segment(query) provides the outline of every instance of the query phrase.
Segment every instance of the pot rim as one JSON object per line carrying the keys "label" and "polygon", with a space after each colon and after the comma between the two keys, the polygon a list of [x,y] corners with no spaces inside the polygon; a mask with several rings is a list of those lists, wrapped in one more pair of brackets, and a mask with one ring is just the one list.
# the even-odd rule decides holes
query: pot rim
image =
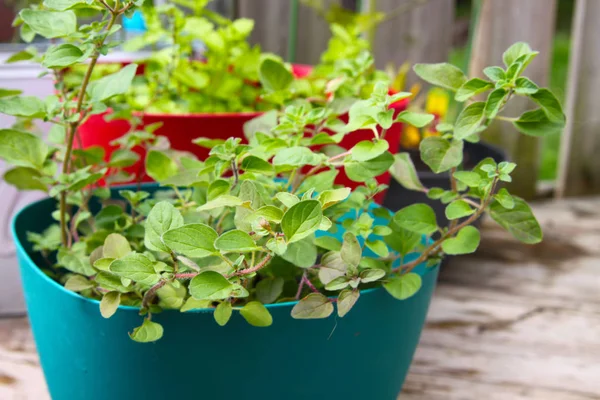
{"label": "pot rim", "polygon": [[[100,301],[83,296],[79,293],[68,290],[62,285],[44,273],[41,269],[33,260],[23,246],[17,232],[17,228],[18,220],[26,215],[30,209],[39,205],[40,203],[51,200],[49,196],[26,205],[17,212],[12,219],[11,226],[11,232],[14,241],[17,254],[24,255],[26,262],[33,265],[36,274],[49,285],[63,293],[90,304],[100,305]],[[424,277],[440,267],[441,262],[438,262],[435,266],[420,268],[423,263],[416,267],[413,271]],[[263,304],[267,309],[275,309],[285,307],[290,307],[298,303],[298,300],[277,303]],[[200,308],[187,311],[184,313],[213,313],[216,308]],[[375,288],[365,289],[360,291],[360,295],[368,295],[384,289],[380,286]],[[139,311],[140,307],[119,305],[117,309],[127,311]],[[176,312],[181,313],[181,310],[169,309],[165,309],[160,313],[169,312]],[[399,302],[405,300],[395,300]]]}

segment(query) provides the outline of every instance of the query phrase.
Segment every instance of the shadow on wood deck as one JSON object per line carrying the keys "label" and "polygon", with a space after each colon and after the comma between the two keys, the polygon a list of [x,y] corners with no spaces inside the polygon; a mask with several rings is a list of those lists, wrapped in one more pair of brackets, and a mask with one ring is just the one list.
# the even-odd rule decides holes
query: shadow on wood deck
{"label": "shadow on wood deck", "polygon": [[[484,223],[483,243],[477,255],[452,259],[441,275],[440,282],[429,313],[428,322],[400,400],[600,400],[600,198],[539,204],[534,209],[544,228],[545,242],[531,248],[516,243],[490,221]],[[0,320],[0,400],[43,400],[48,398],[27,321],[22,318]]]}

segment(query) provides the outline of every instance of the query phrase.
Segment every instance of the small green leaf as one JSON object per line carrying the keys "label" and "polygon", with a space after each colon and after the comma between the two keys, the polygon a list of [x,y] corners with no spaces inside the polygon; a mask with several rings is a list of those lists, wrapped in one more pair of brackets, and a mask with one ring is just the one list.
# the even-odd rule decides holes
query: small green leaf
{"label": "small green leaf", "polygon": [[127,256],[132,250],[128,240],[123,236],[119,234],[115,233],[110,233],[106,238],[104,242],[103,249],[103,257],[116,259]]}
{"label": "small green leaf", "polygon": [[159,340],[163,335],[163,327],[159,324],[150,320],[146,318],[141,326],[134,329],[133,333],[130,334],[131,339],[137,342],[145,343],[152,342]]}
{"label": "small green leaf", "polygon": [[44,118],[46,115],[46,107],[42,100],[33,96],[15,96],[11,97],[6,97],[0,98],[0,113],[10,115],[17,117],[34,118]]}
{"label": "small green leaf", "polygon": [[186,301],[182,307],[181,306],[180,312],[184,312],[192,310],[201,309],[206,309],[211,307],[212,301],[210,300],[198,300],[191,297],[186,300]]}
{"label": "small green leaf", "polygon": [[454,136],[457,139],[462,140],[477,132],[481,125],[484,119],[484,111],[486,103],[484,102],[475,102],[464,108],[457,118],[455,125]]}
{"label": "small green leaf", "polygon": [[232,314],[233,309],[231,303],[227,301],[219,303],[214,312],[214,318],[217,323],[221,326],[225,326],[229,320]]}
{"label": "small green leaf", "polygon": [[344,317],[352,308],[356,303],[360,296],[360,292],[358,290],[346,289],[339,294],[337,304],[338,313],[339,317]]}
{"label": "small green leaf", "polygon": [[431,168],[434,173],[441,173],[459,165],[462,161],[463,157],[463,142],[459,140],[450,141],[438,136],[430,136],[421,141],[420,145],[421,159]]}
{"label": "small green leaf", "polygon": [[409,253],[413,251],[417,245],[421,242],[421,234],[415,233],[400,227],[396,223],[392,221],[390,224],[390,228],[392,229],[393,233],[390,235],[384,237],[385,243],[393,250],[404,256]]}
{"label": "small green leaf", "polygon": [[102,317],[106,318],[110,318],[117,310],[120,303],[120,299],[121,293],[114,291],[112,291],[104,294],[100,303],[100,310]]}
{"label": "small green leaf", "polygon": [[505,208],[499,201],[494,201],[490,207],[490,216],[517,239],[526,244],[535,244],[541,242],[543,236],[541,228],[538,222],[532,212],[528,204],[522,199],[512,195],[514,206],[509,209]]}
{"label": "small green leaf", "polygon": [[147,153],[145,164],[147,174],[153,179],[159,182],[163,181],[176,175],[178,171],[178,167],[174,160],[173,160],[161,151],[152,150]]}
{"label": "small green leaf", "polygon": [[473,78],[464,83],[458,90],[455,96],[456,101],[463,102],[469,99],[494,87],[492,83],[479,78]]}
{"label": "small green leaf", "polygon": [[218,236],[216,231],[211,227],[207,225],[199,223],[185,225],[166,231],[162,236],[163,243],[170,249],[180,254],[193,258],[200,258],[210,256],[216,252],[214,243]]}
{"label": "small green leaf", "polygon": [[249,234],[240,230],[235,229],[224,233],[214,241],[214,247],[224,253],[231,252],[252,252],[260,249]]}
{"label": "small green leaf", "polygon": [[515,82],[517,87],[515,89],[515,93],[523,95],[527,95],[534,94],[538,92],[539,88],[536,84],[527,78],[525,77],[519,77]]}
{"label": "small green leaf", "polygon": [[141,158],[138,154],[130,150],[126,149],[117,149],[112,153],[110,157],[109,166],[114,168],[118,167],[119,168],[128,167],[133,165]]}
{"label": "small green leaf", "polygon": [[388,257],[389,253],[389,250],[386,244],[381,240],[367,240],[366,243],[366,247],[372,251],[376,254],[381,257]]}
{"label": "small green leaf", "polygon": [[314,242],[316,246],[317,246],[324,249],[334,251],[340,251],[342,245],[339,240],[330,236],[321,236],[323,237],[316,238]]}
{"label": "small green leaf", "polygon": [[275,195],[275,196],[283,205],[289,208],[290,208],[299,202],[300,200],[297,196],[290,193],[284,192],[280,192]]}
{"label": "small green leaf", "polygon": [[433,114],[423,113],[418,113],[407,111],[403,111],[398,114],[395,121],[407,123],[413,126],[418,128],[422,128],[428,125],[433,121],[435,117]]}
{"label": "small green leaf", "polygon": [[462,200],[455,200],[446,207],[445,212],[447,219],[452,220],[462,218],[466,216],[472,215],[475,211],[466,201]]}
{"label": "small green leaf", "polygon": [[382,278],[386,275],[386,271],[385,271],[381,269],[373,268],[363,270],[360,275],[361,281],[363,283],[368,283],[376,281]]}
{"label": "small green leaf", "polygon": [[447,63],[441,63],[437,64],[418,64],[414,65],[413,69],[420,78],[434,85],[455,91],[457,91],[467,80],[467,78],[459,68]]}
{"label": "small green leaf", "polygon": [[346,276],[342,276],[334,279],[327,284],[325,285],[325,289],[329,291],[336,291],[341,290],[349,286],[350,284],[350,280]]}
{"label": "small green leaf", "polygon": [[242,316],[250,325],[258,327],[267,327],[271,325],[273,320],[271,315],[267,308],[261,303],[257,301],[251,301],[244,306],[240,311],[240,313]]}
{"label": "small green leaf", "polygon": [[44,55],[42,65],[47,68],[63,68],[79,62],[84,58],[84,54],[79,47],[71,44],[63,44],[50,48]]}
{"label": "small green leaf", "polygon": [[278,91],[287,89],[294,79],[292,74],[285,66],[282,62],[272,57],[265,57],[262,61],[259,67],[259,78],[262,85],[267,91]]}
{"label": "small green leaf", "polygon": [[318,229],[322,219],[321,203],[316,200],[305,200],[296,204],[286,211],[281,222],[281,227],[288,243],[292,243],[310,235]]}
{"label": "small green leaf", "polygon": [[63,37],[73,34],[77,29],[77,21],[75,13],[72,11],[62,11],[58,12],[41,10],[23,9],[19,15],[27,25],[33,32],[42,36],[47,39]]}
{"label": "small green leaf", "polygon": [[273,165],[280,166],[301,167],[307,165],[317,166],[323,158],[322,156],[315,153],[307,147],[295,146],[297,147],[291,147],[280,150],[273,159]]}
{"label": "small green leaf", "polygon": [[137,64],[129,64],[117,72],[103,77],[90,83],[87,89],[87,92],[93,102],[99,102],[107,100],[115,96],[127,93],[130,87],[137,70]]}
{"label": "small green leaf", "polygon": [[415,273],[411,272],[409,273],[392,277],[388,282],[383,284],[384,288],[395,298],[399,300],[404,300],[409,298],[416,294],[419,290],[421,288],[422,282],[421,276]]}
{"label": "small green leaf", "polygon": [[110,265],[110,271],[115,274],[121,277],[133,280],[134,281],[149,286],[156,284],[160,279],[159,275],[155,272],[153,262],[143,254],[135,253],[129,253],[129,254],[117,260],[113,261]]}
{"label": "small green leaf", "polygon": [[364,182],[380,175],[387,171],[394,163],[394,157],[387,151],[377,157],[368,161],[362,162],[358,162],[354,160],[345,163],[345,171],[349,179],[355,182]]}
{"label": "small green leaf", "polygon": [[357,161],[367,161],[373,159],[377,157],[383,153],[388,150],[389,146],[388,142],[384,140],[375,139],[374,141],[370,141],[366,140],[358,143],[352,148],[352,158]]}
{"label": "small green leaf", "polygon": [[552,122],[560,124],[564,124],[565,120],[565,117],[560,103],[553,93],[547,89],[541,88],[536,92],[528,96],[541,107],[548,118]]}
{"label": "small green leaf", "polygon": [[319,278],[324,285],[325,285],[337,278],[346,274],[347,266],[343,259],[342,259],[340,251],[330,251],[324,254],[321,259],[321,268],[319,268]]}
{"label": "small green leaf", "polygon": [[351,188],[341,188],[337,189],[334,189],[322,191],[316,199],[321,202],[323,210],[324,209],[328,208],[334,205],[347,199],[351,192]]}
{"label": "small green leaf", "polygon": [[291,316],[296,319],[320,319],[329,317],[334,312],[334,307],[327,297],[319,293],[311,293],[297,303],[293,308],[291,312]]}
{"label": "small green leaf", "polygon": [[420,191],[424,190],[424,186],[419,180],[416,169],[412,161],[409,153],[399,153],[394,155],[394,163],[389,170],[390,174],[404,187],[410,190]]}
{"label": "small green leaf", "polygon": [[286,252],[282,256],[282,258],[300,268],[311,268],[316,264],[318,253],[312,237],[308,236],[301,240],[291,243],[287,247]]}
{"label": "small green leaf", "polygon": [[206,271],[199,274],[192,279],[189,285],[189,291],[191,296],[197,300],[221,300],[229,297],[235,287],[224,277],[220,273],[213,271]]}
{"label": "small green leaf", "polygon": [[181,213],[170,203],[165,201],[161,201],[154,206],[146,219],[144,243],[147,248],[154,251],[158,251],[169,252],[169,248],[163,243],[162,238],[163,234],[169,230],[180,227],[182,226],[184,222]]}
{"label": "small green leaf", "polygon": [[412,232],[429,235],[437,231],[438,227],[437,225],[435,213],[431,207],[425,204],[412,204],[400,210],[394,215],[393,220],[398,226]]}
{"label": "small green leaf", "polygon": [[480,242],[480,234],[478,229],[472,226],[465,226],[464,228],[460,229],[456,237],[446,239],[442,244],[442,248],[445,253],[450,255],[469,254],[475,252]]}
{"label": "small green leaf", "polygon": [[495,118],[498,113],[501,109],[504,104],[504,100],[507,94],[506,90],[502,88],[498,88],[490,93],[486,102],[485,106],[484,113],[486,117],[491,119]]}
{"label": "small green leaf", "polygon": [[266,174],[270,174],[274,173],[273,166],[268,162],[258,157],[254,156],[249,156],[243,159],[241,166],[241,169],[247,172],[252,172]]}
{"label": "small green leaf", "polygon": [[16,167],[5,172],[4,177],[4,181],[14,186],[20,190],[39,190],[44,192],[48,191],[47,187],[38,179],[42,177],[40,172],[32,168],[24,167]]}
{"label": "small green leaf", "polygon": [[222,195],[214,199],[197,208],[197,211],[206,211],[224,207],[232,207],[244,205],[244,201],[237,197],[229,195]]}
{"label": "small green leaf", "polygon": [[92,288],[95,286],[91,281],[84,277],[80,275],[72,275],[65,283],[65,288],[70,291],[79,292]]}
{"label": "small green leaf", "polygon": [[275,302],[283,292],[284,284],[284,279],[279,276],[262,279],[256,286],[256,296],[259,301],[264,304],[269,304]]}
{"label": "small green leaf", "polygon": [[478,187],[482,181],[482,177],[478,173],[469,171],[456,171],[453,176],[460,182],[463,183],[469,187]]}
{"label": "small green leaf", "polygon": [[513,122],[514,125],[518,131],[530,136],[547,136],[561,131],[564,127],[564,123],[551,121],[542,109],[537,109],[530,111],[524,112],[517,121]]}
{"label": "small green leaf", "polygon": [[499,81],[506,79],[506,75],[504,70],[500,67],[496,66],[494,66],[490,67],[484,68],[483,73],[494,82]]}
{"label": "small green leaf", "polygon": [[495,195],[494,198],[500,203],[503,208],[510,210],[514,208],[515,204],[515,202],[513,198],[505,188],[501,188]]}
{"label": "small green leaf", "polygon": [[342,260],[349,266],[353,268],[357,268],[359,264],[362,257],[362,248],[358,240],[354,234],[350,232],[346,232],[343,237],[343,243],[340,252]]}
{"label": "small green leaf", "polygon": [[506,67],[510,66],[520,57],[527,54],[532,53],[532,48],[526,43],[522,42],[518,42],[513,44],[510,48],[505,51],[503,55],[503,60]]}

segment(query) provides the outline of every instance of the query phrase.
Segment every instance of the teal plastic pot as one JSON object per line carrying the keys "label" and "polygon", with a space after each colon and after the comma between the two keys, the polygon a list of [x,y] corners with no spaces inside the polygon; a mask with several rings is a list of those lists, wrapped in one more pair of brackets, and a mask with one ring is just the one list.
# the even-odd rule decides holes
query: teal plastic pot
{"label": "teal plastic pot", "polygon": [[99,312],[99,303],[67,290],[44,274],[36,265],[42,265],[26,239],[26,232],[40,232],[52,223],[53,200],[47,199],[28,206],[18,213],[12,223],[31,326],[49,390],[53,400],[129,400],[133,399],[262,400],[302,400],[313,399],[344,400],[394,400],[399,393],[416,349],[436,282],[438,268],[416,268],[423,278],[423,287],[414,297],[404,301],[395,300],[383,289],[366,290],[350,313],[343,318],[335,316],[322,320],[295,320],[289,315],[294,303],[267,305],[273,317],[272,327],[260,328],[249,326],[237,312],[224,328],[217,325],[210,310],[184,313],[169,310],[152,317],[164,326],[164,337],[155,343],[143,344],[132,341],[127,334],[142,322],[137,309],[122,306],[111,319],[103,319]]}

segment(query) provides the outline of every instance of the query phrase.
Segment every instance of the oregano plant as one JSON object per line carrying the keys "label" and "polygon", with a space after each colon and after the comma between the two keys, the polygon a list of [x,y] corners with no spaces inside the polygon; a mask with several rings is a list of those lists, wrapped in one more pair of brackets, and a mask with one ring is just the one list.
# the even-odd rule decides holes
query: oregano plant
{"label": "oregano plant", "polygon": [[[152,129],[122,138],[122,148],[105,161],[102,148],[77,146],[78,128],[90,114],[106,111],[106,102],[129,91],[136,66],[126,66],[107,76],[93,75],[97,59],[115,45],[108,39],[118,30],[117,19],[135,6],[135,2],[74,0],[46,1],[40,6],[21,12],[22,35],[35,34],[63,40],[41,54],[20,54],[43,64],[56,79],[56,94],[42,100],[2,90],[0,112],[21,118],[19,128],[36,119],[53,124],[48,141],[17,128],[0,130],[0,158],[13,165],[4,178],[22,190],[41,190],[57,200],[56,223],[27,236],[46,263],[39,267],[69,290],[98,301],[101,315],[108,319],[123,305],[138,307],[143,320],[129,335],[137,342],[151,342],[162,338],[164,329],[154,316],[166,310],[185,312],[201,309],[213,311],[215,322],[223,327],[236,312],[251,325],[265,328],[274,322],[266,304],[292,302],[291,317],[299,319],[326,318],[335,313],[341,318],[351,313],[363,290],[381,286],[400,301],[415,295],[421,286],[421,275],[414,270],[420,263],[433,268],[443,256],[474,252],[481,236],[472,224],[484,211],[524,243],[538,243],[543,235],[527,203],[500,186],[509,179],[516,165],[485,160],[469,172],[461,168],[463,140],[474,140],[493,119],[508,119],[526,134],[541,134],[565,121],[555,96],[521,75],[535,53],[521,43],[510,48],[505,55],[506,68],[487,70],[491,81],[468,80],[458,69],[448,65],[416,65],[415,70],[425,80],[457,92],[457,100],[470,102],[453,125],[448,125],[441,137],[427,138],[421,145],[421,159],[436,172],[451,171],[452,191],[423,187],[407,153],[393,155],[385,136],[392,124],[400,122],[422,127],[432,123],[433,115],[410,112],[394,113],[389,106],[410,93],[389,94],[387,82],[353,80],[351,68],[344,79],[327,80],[328,95],[319,101],[289,95],[288,67],[275,57],[261,60],[257,73],[266,90],[264,94],[280,106],[247,124],[244,138],[214,139],[210,137],[197,138],[193,144],[211,149],[208,158],[200,160],[188,154],[149,146],[145,161],[146,172],[157,181],[157,185],[111,188],[125,169],[140,157],[128,147],[134,140],[153,142]],[[375,179],[388,171],[408,189],[423,191],[445,203],[450,226],[439,226],[432,208],[416,203],[392,214],[372,199],[387,188]],[[514,96],[529,96],[540,108],[518,117],[502,116],[505,105]],[[338,146],[342,138],[360,129],[372,130],[374,136],[347,149]],[[81,7],[97,10],[103,18],[91,24],[78,25],[74,9]],[[63,83],[64,70],[84,63],[87,69],[78,85]],[[343,68],[373,63],[361,53],[333,65]],[[346,103],[348,118],[343,120],[339,100],[351,91],[353,100]],[[354,183],[352,188],[335,183],[342,172]],[[471,102],[471,97],[490,91],[486,102]],[[56,28],[55,20],[69,23]]]}

